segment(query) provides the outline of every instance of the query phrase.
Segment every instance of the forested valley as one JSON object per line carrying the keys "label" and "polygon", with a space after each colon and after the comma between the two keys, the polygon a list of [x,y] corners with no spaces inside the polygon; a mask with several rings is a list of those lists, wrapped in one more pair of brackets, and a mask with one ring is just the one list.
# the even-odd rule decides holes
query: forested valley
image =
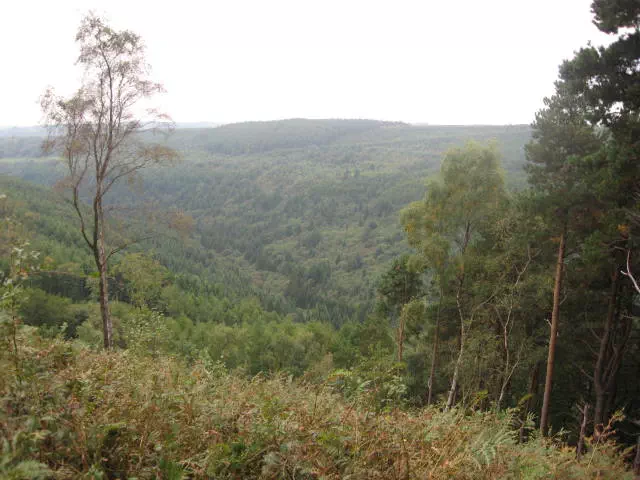
{"label": "forested valley", "polygon": [[44,93],[44,127],[0,129],[0,440],[0,479],[240,478],[350,479],[471,478],[638,478],[640,470],[640,12],[636,2],[594,0],[594,23],[612,38],[608,47],[585,46],[561,65],[554,95],[546,99],[531,125],[448,126],[356,119],[297,119],[229,124],[210,128],[175,126],[159,115],[152,129],[132,116],[130,100],[150,97],[159,87],[147,81],[137,35],[110,29],[98,16],[88,15],[78,31],[79,63],[96,79],[68,99]]}

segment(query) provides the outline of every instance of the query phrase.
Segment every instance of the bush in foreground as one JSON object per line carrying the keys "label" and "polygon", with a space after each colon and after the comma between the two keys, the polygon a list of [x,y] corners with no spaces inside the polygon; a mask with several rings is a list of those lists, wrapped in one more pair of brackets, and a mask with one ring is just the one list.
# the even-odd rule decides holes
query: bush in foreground
{"label": "bush in foreground", "polygon": [[442,479],[631,478],[614,443],[600,444],[577,462],[574,449],[557,440],[539,439],[532,430],[529,441],[518,445],[513,412],[441,411],[435,408],[407,411],[390,408],[376,413],[365,399],[355,394],[347,400],[334,391],[330,381],[319,384],[293,380],[289,377],[259,375],[249,379],[228,373],[222,364],[205,359],[189,366],[173,358],[144,356],[127,351],[100,354],[68,341],[42,339],[24,327],[19,333],[17,363],[13,349],[3,347],[0,362],[0,389],[2,397],[0,477],[11,479],[128,479],[138,478],[186,479],[190,478],[399,479],[419,478]]}

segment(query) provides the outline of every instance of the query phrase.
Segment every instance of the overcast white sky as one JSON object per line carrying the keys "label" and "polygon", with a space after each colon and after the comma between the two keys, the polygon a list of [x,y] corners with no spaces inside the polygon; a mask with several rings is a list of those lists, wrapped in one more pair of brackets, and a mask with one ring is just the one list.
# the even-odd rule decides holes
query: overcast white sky
{"label": "overcast white sky", "polygon": [[139,1],[16,0],[1,2],[0,42],[2,55],[0,82],[0,125],[33,125],[41,121],[37,99],[48,84],[69,93],[78,85],[80,75],[74,63],[78,51],[73,39],[81,17],[90,9],[108,16],[113,27],[133,30],[144,38],[155,81],[163,82],[168,92],[158,103],[178,122],[200,121],[229,122],[291,118],[368,118],[439,124],[497,124],[530,123],[544,96],[552,93],[558,64],[590,39],[597,45],[607,40],[591,23],[590,0],[422,0],[414,1],[392,0],[279,0]]}

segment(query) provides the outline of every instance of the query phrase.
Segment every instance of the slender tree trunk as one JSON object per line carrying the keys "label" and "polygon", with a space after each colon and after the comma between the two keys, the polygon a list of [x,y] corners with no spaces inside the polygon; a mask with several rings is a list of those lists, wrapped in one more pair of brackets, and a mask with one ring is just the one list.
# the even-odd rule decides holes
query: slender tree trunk
{"label": "slender tree trunk", "polygon": [[503,324],[503,338],[504,356],[503,354],[504,362],[504,371],[502,375],[501,385],[499,397],[497,401],[496,408],[498,410],[500,410],[503,401],[513,372],[510,361],[510,355],[508,341],[508,328],[507,324]]}
{"label": "slender tree trunk", "polygon": [[607,314],[602,335],[600,339],[600,346],[596,363],[594,370],[594,390],[596,399],[595,403],[594,418],[594,427],[604,423],[604,411],[608,394],[607,389],[608,378],[606,378],[605,366],[609,357],[610,343],[615,316],[617,301],[616,302],[619,280],[619,276],[617,264],[615,264],[612,276],[611,289]]}
{"label": "slender tree trunk", "polygon": [[506,375],[504,380],[503,380],[498,400],[497,401],[497,410],[501,409],[502,402],[503,402],[507,387],[508,386],[510,377],[507,378]]}
{"label": "slender tree trunk", "polygon": [[397,336],[398,348],[398,362],[403,362],[403,354],[404,332],[405,312],[402,310],[399,319]]}
{"label": "slender tree trunk", "polygon": [[446,410],[450,409],[453,405],[455,400],[455,396],[458,384],[459,372],[463,354],[463,350],[462,346],[461,346],[455,365],[450,389],[446,406]]}
{"label": "slender tree trunk", "polygon": [[588,422],[588,418],[589,404],[586,402],[581,411],[582,415],[581,427],[580,429],[579,440],[576,449],[576,457],[579,461],[581,459],[584,449],[584,444],[586,435],[586,431]]}
{"label": "slender tree trunk", "polygon": [[19,352],[18,347],[17,334],[19,326],[19,317],[15,314],[15,310],[11,317],[11,332],[13,348],[12,356],[16,373],[16,377],[20,380],[22,380],[22,372]]}
{"label": "slender tree trunk", "polygon": [[598,357],[594,371],[594,388],[596,399],[596,405],[594,415],[594,437],[599,434],[603,425],[608,421],[609,412],[614,408],[617,385],[617,377],[624,353],[626,344],[630,336],[632,329],[631,318],[627,319],[623,324],[617,325],[619,321],[620,303],[622,296],[620,292],[620,271],[618,266],[614,263],[614,271],[612,275],[612,282],[607,315],[602,335],[600,339],[600,347]]}
{"label": "slender tree trunk", "polygon": [[428,388],[427,405],[430,405],[432,403],[433,393],[433,387],[435,376],[437,359],[439,343],[439,332],[440,316],[443,296],[441,290],[440,298],[438,306],[435,329],[434,341],[432,355],[430,374],[428,382]]}
{"label": "slender tree trunk", "polygon": [[[464,314],[462,308],[462,301],[461,297],[465,276],[464,269],[458,281],[458,286],[456,294],[456,302],[460,320],[460,346],[458,356],[456,361],[452,378],[451,385],[446,406],[446,410],[450,409],[453,405],[455,398],[458,385],[459,371],[462,361],[464,351],[465,335],[465,329]],[[464,256],[467,247],[471,238],[471,223],[466,221],[465,231],[460,254]]]}
{"label": "slender tree trunk", "polygon": [[101,200],[97,196],[98,200],[95,204],[94,211],[96,217],[95,250],[94,254],[96,263],[99,273],[99,301],[103,327],[103,343],[106,350],[113,349],[113,330],[112,321],[110,313],[109,302],[107,267],[107,258],[105,249],[104,226],[104,218]]}
{"label": "slender tree trunk", "polygon": [[550,338],[549,343],[545,385],[542,410],[540,418],[540,429],[543,435],[547,435],[553,376],[558,325],[561,288],[562,288],[563,264],[565,251],[566,233],[566,224],[564,225],[560,240],[557,258],[554,288]]}
{"label": "slender tree trunk", "polygon": [[464,314],[462,310],[461,299],[462,279],[456,295],[456,300],[460,318],[460,346],[458,356],[456,361],[452,378],[451,385],[446,406],[446,410],[450,409],[453,405],[455,400],[455,396],[458,385],[459,372],[464,352],[465,336]]}
{"label": "slender tree trunk", "polygon": [[106,269],[106,265],[100,265],[99,290],[99,299],[103,328],[103,332],[104,348],[108,350],[113,348],[113,330],[108,298],[108,281]]}
{"label": "slender tree trunk", "polygon": [[503,358],[504,368],[502,375],[500,393],[496,405],[497,410],[500,410],[515,370],[520,361],[520,353],[518,353],[512,366],[511,355],[509,347],[509,338],[510,330],[513,325],[513,312],[515,305],[515,298],[517,294],[517,289],[522,276],[526,271],[531,261],[531,255],[529,247],[528,249],[528,259],[522,270],[518,270],[518,275],[514,284],[513,289],[509,297],[509,310],[508,308],[506,319],[503,321],[499,314],[498,318],[502,331]]}

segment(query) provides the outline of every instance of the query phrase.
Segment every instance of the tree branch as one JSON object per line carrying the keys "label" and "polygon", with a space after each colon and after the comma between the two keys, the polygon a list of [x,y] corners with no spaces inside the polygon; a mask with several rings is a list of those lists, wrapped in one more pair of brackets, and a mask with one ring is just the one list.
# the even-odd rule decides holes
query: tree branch
{"label": "tree branch", "polygon": [[636,292],[640,294],[640,286],[637,281],[634,277],[631,271],[630,265],[631,249],[629,248],[627,252],[626,267],[626,271],[622,270],[621,271],[622,274],[630,279],[633,285]]}
{"label": "tree branch", "polygon": [[138,238],[134,240],[125,243],[111,250],[107,257],[106,256],[107,261],[115,254],[116,254],[133,245],[152,238],[156,237],[157,235],[153,234],[155,235],[150,235]]}

